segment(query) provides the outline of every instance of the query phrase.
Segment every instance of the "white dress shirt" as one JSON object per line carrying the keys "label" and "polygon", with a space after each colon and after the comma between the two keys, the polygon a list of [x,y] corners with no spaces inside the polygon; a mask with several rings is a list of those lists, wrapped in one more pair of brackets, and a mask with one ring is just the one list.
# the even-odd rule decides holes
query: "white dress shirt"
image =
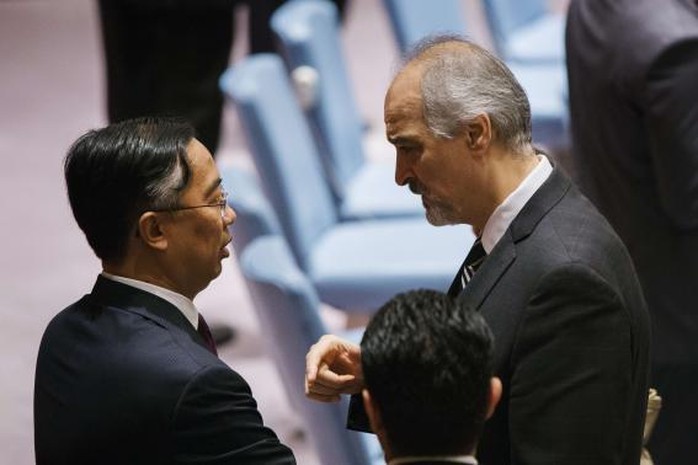
{"label": "white dress shirt", "polygon": [[182,295],[173,291],[153,284],[138,280],[110,274],[106,272],[102,271],[101,275],[106,278],[141,290],[155,295],[165,300],[175,306],[185,317],[194,328],[198,330],[198,311],[194,305],[193,301]]}
{"label": "white dress shirt", "polygon": [[489,254],[508,228],[511,223],[530,199],[548,178],[552,172],[553,168],[546,156],[538,154],[539,163],[536,166],[519,185],[495,210],[489,218],[483,229],[481,237],[482,244],[486,253]]}

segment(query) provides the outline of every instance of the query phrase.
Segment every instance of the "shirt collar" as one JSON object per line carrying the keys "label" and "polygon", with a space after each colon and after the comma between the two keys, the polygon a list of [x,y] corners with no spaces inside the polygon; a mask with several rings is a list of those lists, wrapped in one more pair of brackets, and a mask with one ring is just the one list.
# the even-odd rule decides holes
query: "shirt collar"
{"label": "shirt collar", "polygon": [[175,306],[185,317],[194,328],[198,330],[198,311],[192,301],[186,297],[180,294],[168,289],[149,283],[143,281],[110,274],[102,270],[101,275],[106,278],[141,290],[155,295],[165,300]]}
{"label": "shirt collar", "polygon": [[459,463],[473,465],[477,465],[478,463],[474,456],[470,455],[447,455],[443,456],[408,456],[395,458],[389,461],[388,460],[388,465],[397,465],[414,463],[425,462],[444,462]]}
{"label": "shirt collar", "polygon": [[553,168],[546,156],[538,154],[539,163],[536,166],[519,185],[494,211],[486,223],[481,236],[482,244],[488,255],[501,238],[512,222],[524,206],[547,179],[552,172]]}

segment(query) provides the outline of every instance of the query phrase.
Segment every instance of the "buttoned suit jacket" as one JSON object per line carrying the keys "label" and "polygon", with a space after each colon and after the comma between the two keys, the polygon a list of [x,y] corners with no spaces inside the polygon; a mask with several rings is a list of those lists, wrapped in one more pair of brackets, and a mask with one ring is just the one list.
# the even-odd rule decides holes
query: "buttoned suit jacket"
{"label": "buttoned suit jacket", "polygon": [[[524,464],[611,464],[638,465],[647,397],[649,335],[647,311],[632,264],[625,248],[608,223],[557,167],[550,176],[521,210],[459,297],[482,314],[492,330],[495,340],[494,371],[503,383],[503,395],[492,417],[487,421],[478,449],[478,459],[483,465]],[[352,399],[349,426],[358,429],[362,423],[359,400]]]}
{"label": "buttoned suit jacket", "polygon": [[179,310],[168,302],[154,295],[99,276],[91,293],[57,315],[47,327],[40,346],[36,369],[34,413],[36,462],[40,465],[47,464],[296,464],[292,454],[263,423],[255,401],[245,380],[206,348],[205,342]]}

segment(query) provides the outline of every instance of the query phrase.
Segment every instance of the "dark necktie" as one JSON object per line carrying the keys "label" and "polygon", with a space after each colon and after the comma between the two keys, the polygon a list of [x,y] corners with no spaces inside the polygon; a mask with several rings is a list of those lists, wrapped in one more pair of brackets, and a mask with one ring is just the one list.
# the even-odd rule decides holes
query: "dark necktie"
{"label": "dark necktie", "polygon": [[214,355],[218,355],[217,352],[216,345],[208,325],[202,315],[199,312],[198,319],[198,325],[197,332],[201,335],[205,342],[207,347]]}
{"label": "dark necktie", "polygon": [[486,257],[487,255],[482,244],[480,236],[478,237],[471,248],[462,265],[457,275],[454,279],[448,291],[448,295],[452,297],[457,297],[471,279]]}

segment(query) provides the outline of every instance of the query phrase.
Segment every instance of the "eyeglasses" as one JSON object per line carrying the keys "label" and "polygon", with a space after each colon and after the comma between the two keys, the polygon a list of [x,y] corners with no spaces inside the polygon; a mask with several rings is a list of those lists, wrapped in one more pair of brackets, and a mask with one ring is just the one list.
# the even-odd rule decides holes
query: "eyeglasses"
{"label": "eyeglasses", "polygon": [[221,189],[221,199],[217,202],[209,204],[205,204],[190,206],[177,207],[173,208],[161,209],[152,209],[151,211],[159,212],[168,211],[170,212],[177,211],[195,209],[207,207],[218,207],[220,211],[221,218],[225,219],[227,211],[228,203],[227,205],[228,193],[223,189]]}

